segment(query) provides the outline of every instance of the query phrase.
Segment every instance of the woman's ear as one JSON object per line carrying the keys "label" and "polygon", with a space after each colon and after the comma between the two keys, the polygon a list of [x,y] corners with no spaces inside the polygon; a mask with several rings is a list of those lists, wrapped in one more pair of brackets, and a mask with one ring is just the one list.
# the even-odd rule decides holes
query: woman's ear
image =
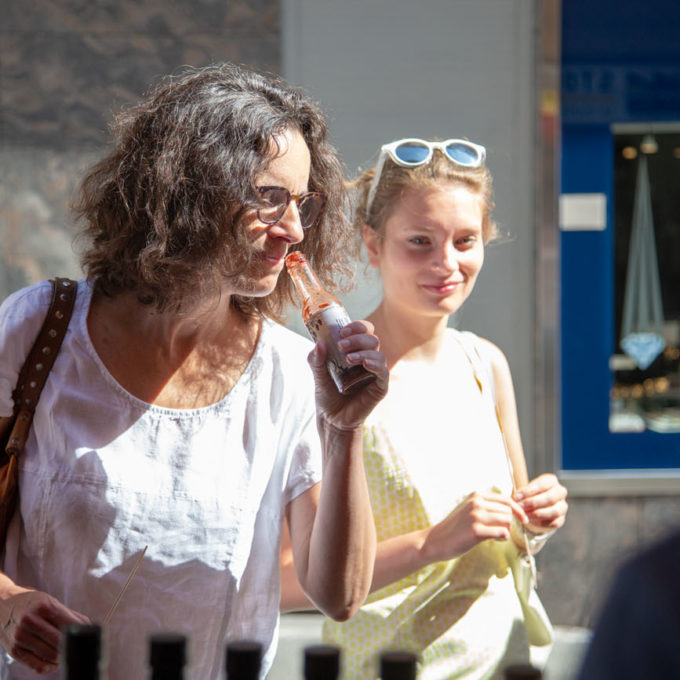
{"label": "woman's ear", "polygon": [[366,223],[364,223],[362,229],[362,236],[366,249],[370,265],[376,268],[379,268],[380,238],[376,231]]}

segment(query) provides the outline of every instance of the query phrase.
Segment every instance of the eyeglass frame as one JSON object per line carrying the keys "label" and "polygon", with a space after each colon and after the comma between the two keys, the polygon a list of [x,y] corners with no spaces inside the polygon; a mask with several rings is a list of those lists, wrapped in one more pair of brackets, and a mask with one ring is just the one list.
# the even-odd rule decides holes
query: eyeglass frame
{"label": "eyeglass frame", "polygon": [[[369,188],[366,202],[365,219],[368,219],[382,173],[387,155],[397,166],[409,168],[413,168],[428,164],[432,159],[435,149],[439,149],[452,164],[465,168],[479,168],[484,165],[486,158],[486,147],[464,139],[452,138],[442,141],[433,141],[416,138],[403,138],[381,146],[380,153]],[[422,161],[414,162],[403,161],[396,154],[396,150],[402,145],[414,142],[421,144],[428,149],[427,155]],[[475,151],[478,155],[478,161],[470,163],[463,163],[451,157],[445,148],[453,143],[465,146]]]}
{"label": "eyeglass frame", "polygon": [[[257,217],[262,223],[270,225],[275,224],[280,221],[290,205],[291,201],[295,201],[300,215],[300,207],[308,197],[319,197],[321,200],[319,211],[310,225],[303,225],[300,217],[300,224],[303,230],[311,228],[318,220],[325,206],[327,200],[327,196],[321,192],[311,191],[298,194],[294,194],[284,187],[273,185],[265,185],[256,187],[261,196],[265,191],[273,189],[285,192],[287,198],[285,202],[274,206],[256,208]],[[282,207],[283,208],[280,214],[274,219],[265,218],[260,214],[262,210],[269,210]]]}

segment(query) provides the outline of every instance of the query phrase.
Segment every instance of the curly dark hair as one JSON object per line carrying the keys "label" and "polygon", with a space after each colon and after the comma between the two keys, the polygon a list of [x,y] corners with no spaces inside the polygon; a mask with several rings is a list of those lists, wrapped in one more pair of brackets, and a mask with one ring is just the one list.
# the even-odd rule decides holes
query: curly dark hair
{"label": "curly dark hair", "polygon": [[[309,190],[326,193],[327,201],[319,219],[296,248],[304,252],[326,285],[333,288],[335,279],[351,273],[354,254],[347,215],[342,166],[327,136],[327,122],[317,102],[276,76],[258,73],[230,63],[198,68],[191,68],[162,80],[144,99],[118,116],[112,126],[114,149],[91,169],[83,181],[75,213],[85,223],[80,235],[86,241],[80,259],[86,275],[102,293],[110,296],[134,290],[139,300],[163,311],[184,309],[200,296],[216,291],[225,276],[237,276],[246,272],[251,254],[240,219],[245,210],[259,204],[255,181],[272,160],[272,145],[279,134],[292,129],[302,134],[311,154]],[[231,303],[246,314],[261,314],[279,320],[287,303],[295,301],[290,277],[281,275],[274,293],[263,298],[234,296]]]}

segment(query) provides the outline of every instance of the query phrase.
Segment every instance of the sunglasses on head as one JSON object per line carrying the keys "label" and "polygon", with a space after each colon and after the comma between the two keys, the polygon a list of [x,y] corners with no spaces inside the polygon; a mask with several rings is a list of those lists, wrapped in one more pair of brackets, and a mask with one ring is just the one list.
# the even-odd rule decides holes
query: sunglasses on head
{"label": "sunglasses on head", "polygon": [[293,194],[284,187],[268,186],[257,187],[263,205],[257,209],[257,216],[260,221],[266,224],[274,224],[282,218],[292,200],[296,201],[301,227],[307,229],[314,225],[322,211],[326,201],[326,196],[318,192],[308,192],[301,194]]}
{"label": "sunglasses on head", "polygon": [[396,164],[402,167],[417,167],[429,163],[436,149],[440,150],[453,164],[467,168],[479,168],[485,163],[486,151],[485,147],[463,139],[450,139],[441,142],[424,140],[416,138],[407,138],[386,144],[381,147],[380,154],[369,189],[366,207],[366,217],[368,218],[387,156]]}

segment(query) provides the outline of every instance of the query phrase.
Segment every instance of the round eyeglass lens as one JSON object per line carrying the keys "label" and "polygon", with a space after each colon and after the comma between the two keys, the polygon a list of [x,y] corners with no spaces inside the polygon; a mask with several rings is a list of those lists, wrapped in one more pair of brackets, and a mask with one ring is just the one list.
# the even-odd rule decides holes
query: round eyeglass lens
{"label": "round eyeglass lens", "polygon": [[407,142],[398,146],[395,150],[395,154],[400,161],[411,164],[418,164],[422,163],[427,159],[430,152],[429,148],[426,145],[415,142]]}
{"label": "round eyeglass lens", "polygon": [[298,206],[301,226],[304,228],[309,228],[315,223],[318,218],[324,203],[323,197],[319,195],[313,194],[304,197],[300,202]]}
{"label": "round eyeglass lens", "polygon": [[478,151],[472,147],[458,143],[453,143],[446,146],[446,152],[450,159],[461,165],[472,166],[477,166],[480,162],[480,155]]}
{"label": "round eyeglass lens", "polygon": [[289,195],[284,189],[272,187],[260,192],[265,205],[258,209],[258,215],[261,220],[266,223],[272,223],[278,221],[285,212],[289,201],[288,199]]}

